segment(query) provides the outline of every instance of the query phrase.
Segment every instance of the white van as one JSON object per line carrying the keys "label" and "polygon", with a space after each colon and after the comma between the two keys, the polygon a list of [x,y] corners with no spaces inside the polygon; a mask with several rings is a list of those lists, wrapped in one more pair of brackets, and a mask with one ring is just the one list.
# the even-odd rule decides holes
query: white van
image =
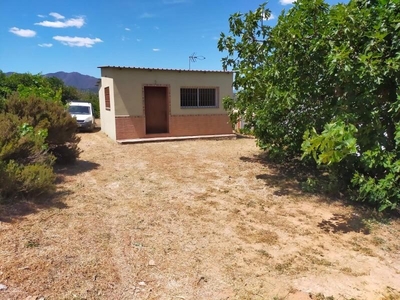
{"label": "white van", "polygon": [[68,103],[68,110],[72,117],[76,118],[79,130],[80,129],[89,130],[89,131],[93,131],[95,127],[95,119],[92,104],[89,102],[77,101],[73,101]]}

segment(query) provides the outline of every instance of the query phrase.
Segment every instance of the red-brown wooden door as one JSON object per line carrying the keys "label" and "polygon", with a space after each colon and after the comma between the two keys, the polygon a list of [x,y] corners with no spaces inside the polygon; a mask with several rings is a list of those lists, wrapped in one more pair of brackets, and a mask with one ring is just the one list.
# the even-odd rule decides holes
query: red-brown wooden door
{"label": "red-brown wooden door", "polygon": [[145,107],[146,130],[146,134],[165,133],[169,133],[168,118],[168,110],[167,87],[144,87]]}

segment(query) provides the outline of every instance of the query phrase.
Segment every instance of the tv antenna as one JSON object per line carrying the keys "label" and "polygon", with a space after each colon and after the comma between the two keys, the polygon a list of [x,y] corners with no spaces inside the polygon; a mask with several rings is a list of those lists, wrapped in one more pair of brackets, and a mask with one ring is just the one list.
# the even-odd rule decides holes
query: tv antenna
{"label": "tv antenna", "polygon": [[189,57],[189,71],[191,68],[191,62],[196,62],[198,60],[203,60],[206,58],[203,56],[197,56],[196,53],[194,53],[190,56]]}

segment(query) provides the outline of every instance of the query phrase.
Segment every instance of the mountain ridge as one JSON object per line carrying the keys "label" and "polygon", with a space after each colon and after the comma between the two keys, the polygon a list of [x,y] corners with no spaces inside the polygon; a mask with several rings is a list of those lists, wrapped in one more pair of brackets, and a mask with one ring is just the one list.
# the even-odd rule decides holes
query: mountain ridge
{"label": "mountain ridge", "polygon": [[63,81],[65,85],[74,87],[81,90],[87,90],[95,92],[99,91],[98,90],[97,83],[100,79],[89,75],[85,75],[78,72],[70,72],[58,71],[60,72],[50,73],[44,74],[44,76],[49,77],[55,77]]}
{"label": "mountain ridge", "polygon": [[[98,92],[98,88],[97,83],[100,79],[89,75],[82,74],[78,72],[70,72],[58,71],[58,72],[43,74],[43,76],[48,77],[55,77],[63,81],[66,86],[71,86],[83,91],[87,91]],[[7,72],[6,75],[8,76],[13,74],[17,72]]]}

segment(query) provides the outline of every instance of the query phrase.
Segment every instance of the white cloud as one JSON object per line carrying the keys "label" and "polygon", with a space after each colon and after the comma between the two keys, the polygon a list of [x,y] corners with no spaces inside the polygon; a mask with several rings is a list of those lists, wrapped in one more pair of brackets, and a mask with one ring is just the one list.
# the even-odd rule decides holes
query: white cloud
{"label": "white cloud", "polygon": [[40,18],[45,18],[45,16],[40,14],[36,15]]}
{"label": "white cloud", "polygon": [[50,14],[49,12],[49,15],[57,19],[65,19],[65,18],[64,16],[60,14],[55,12],[51,12]]}
{"label": "white cloud", "polygon": [[41,44],[38,44],[39,47],[43,47],[48,48],[53,46],[53,44],[49,43],[45,43]]}
{"label": "white cloud", "polygon": [[154,14],[147,13],[143,13],[140,17],[141,18],[153,18],[154,16]]}
{"label": "white cloud", "polygon": [[288,5],[293,3],[297,1],[295,0],[280,0],[280,3],[283,5]]}
{"label": "white cloud", "polygon": [[100,42],[104,42],[101,39],[97,38],[91,39],[93,38],[83,37],[79,37],[59,36],[54,36],[53,39],[58,41],[65,45],[72,47],[86,47],[90,48],[91,47],[95,44]]}
{"label": "white cloud", "polygon": [[34,24],[37,25],[46,27],[59,28],[74,27],[81,28],[85,23],[85,22],[83,17],[77,17],[79,18],[74,18],[68,19],[64,21],[44,21]]}
{"label": "white cloud", "polygon": [[16,27],[13,27],[9,29],[9,33],[10,32],[21,37],[32,37],[36,36],[36,32],[32,30],[28,29],[20,29]]}
{"label": "white cloud", "polygon": [[162,50],[158,48],[157,48],[155,48],[151,49],[155,52],[158,52]]}
{"label": "white cloud", "polygon": [[131,29],[126,27],[125,30],[127,31],[131,31]]}

